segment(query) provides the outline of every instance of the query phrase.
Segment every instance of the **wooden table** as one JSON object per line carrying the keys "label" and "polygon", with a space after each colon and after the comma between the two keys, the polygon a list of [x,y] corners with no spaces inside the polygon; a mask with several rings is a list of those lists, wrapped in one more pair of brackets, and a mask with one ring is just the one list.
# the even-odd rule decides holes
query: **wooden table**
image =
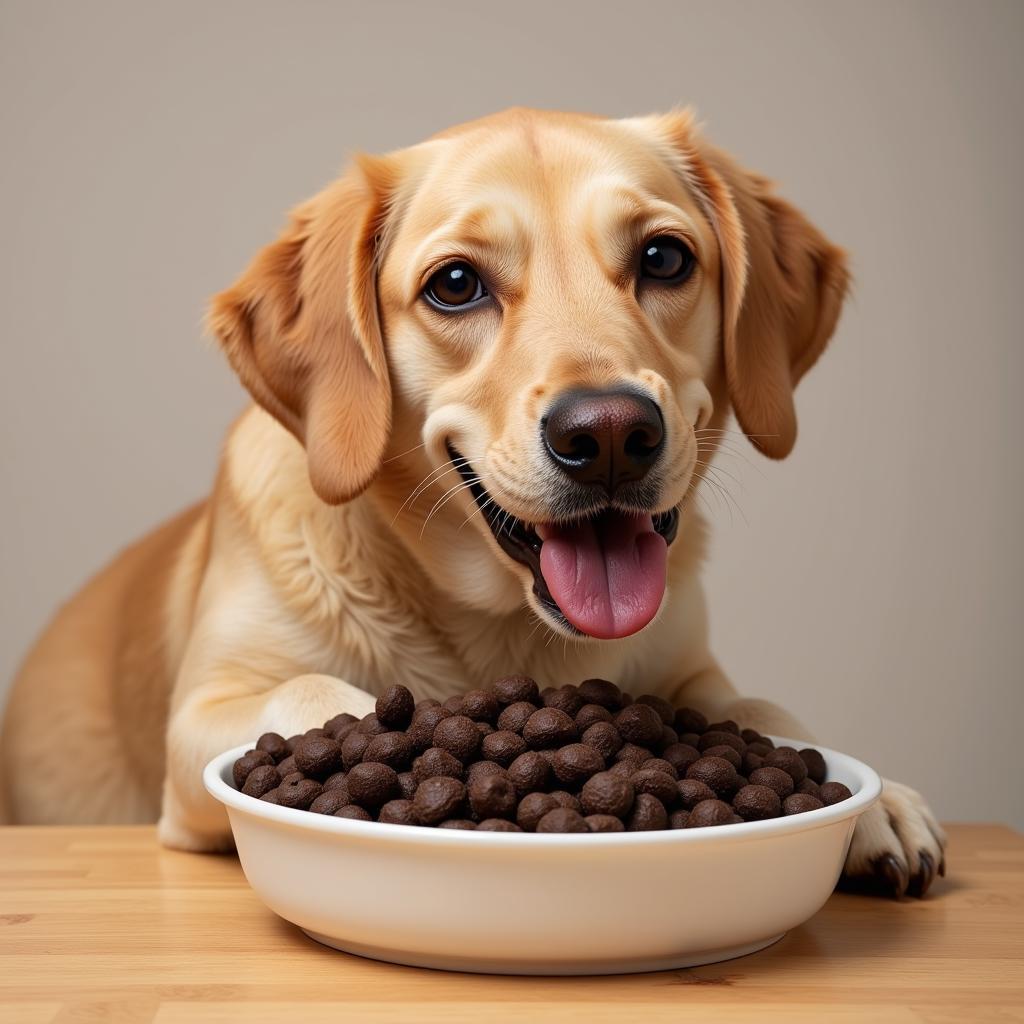
{"label": "wooden table", "polygon": [[526,978],[444,973],[373,962],[320,947],[266,909],[252,894],[234,857],[193,855],[160,849],[151,828],[0,828],[0,1022],[18,1024],[53,1022],[272,1022],[276,1024],[331,1022],[437,1022],[522,1020],[531,1022],[766,1021],[807,1022],[1024,1020],[1024,837],[1002,826],[952,826],[948,871],[924,901],[897,902],[837,893],[815,918],[766,951],[722,964],[654,974],[597,978]]}

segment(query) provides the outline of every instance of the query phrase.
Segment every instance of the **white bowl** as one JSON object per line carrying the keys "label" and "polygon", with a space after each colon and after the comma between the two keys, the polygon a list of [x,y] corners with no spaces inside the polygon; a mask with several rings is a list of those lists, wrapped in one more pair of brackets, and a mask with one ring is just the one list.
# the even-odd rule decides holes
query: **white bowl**
{"label": "white bowl", "polygon": [[246,796],[233,787],[232,765],[252,744],[224,752],[207,764],[203,780],[210,794],[226,806],[243,871],[258,896],[274,911],[318,941],[347,952],[407,965],[473,972],[529,974],[599,974],[673,969],[724,960],[763,949],[812,916],[825,903],[839,878],[857,818],[879,798],[882,780],[871,768],[853,758],[821,747],[831,780],[843,781],[854,794],[848,801],[795,816],[725,826],[667,831],[589,834],[527,834],[445,830],[342,819],[282,807]]}

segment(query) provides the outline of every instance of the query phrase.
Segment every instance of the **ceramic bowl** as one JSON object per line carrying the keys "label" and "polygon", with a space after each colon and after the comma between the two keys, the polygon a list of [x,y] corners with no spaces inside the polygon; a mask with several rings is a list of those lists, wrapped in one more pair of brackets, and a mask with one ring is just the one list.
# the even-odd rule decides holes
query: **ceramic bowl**
{"label": "ceramic bowl", "polygon": [[[795,816],[725,826],[650,832],[587,834],[538,834],[459,831],[355,821],[290,809],[248,797],[233,787],[232,765],[253,743],[214,757],[204,771],[205,788],[227,808],[242,868],[257,896],[271,909],[321,943],[361,956],[408,965],[472,972],[531,974],[600,974],[674,969],[729,959],[767,947],[820,910],[839,878],[858,817],[879,798],[882,781],[870,767],[849,756],[823,748],[829,779],[844,782],[854,794],[848,801]],[[773,736],[777,744],[804,745]]]}

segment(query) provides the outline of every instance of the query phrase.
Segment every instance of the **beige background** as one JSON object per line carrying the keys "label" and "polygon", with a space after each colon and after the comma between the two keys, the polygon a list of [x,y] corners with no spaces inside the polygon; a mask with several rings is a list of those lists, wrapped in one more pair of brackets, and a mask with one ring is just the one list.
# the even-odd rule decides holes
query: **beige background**
{"label": "beige background", "polygon": [[282,221],[283,211],[332,177],[348,151],[401,147],[447,125],[515,103],[625,115],[694,102],[716,140],[782,182],[786,193],[853,254],[857,285],[832,348],[798,393],[802,438],[788,462],[722,458],[736,509],[709,497],[716,529],[708,580],[717,651],[740,687],[796,708],[825,742],[863,756],[885,773],[924,788],[943,817],[1024,821],[1024,800],[1013,753],[1024,717],[1021,415],[1013,395],[1024,379],[1020,318],[1023,4],[1015,3],[454,3],[3,3],[0,39],[0,231],[0,416],[3,498],[0,508],[0,693],[52,607],[126,542],[206,491],[223,433],[244,394],[199,331],[206,296],[227,284]]}

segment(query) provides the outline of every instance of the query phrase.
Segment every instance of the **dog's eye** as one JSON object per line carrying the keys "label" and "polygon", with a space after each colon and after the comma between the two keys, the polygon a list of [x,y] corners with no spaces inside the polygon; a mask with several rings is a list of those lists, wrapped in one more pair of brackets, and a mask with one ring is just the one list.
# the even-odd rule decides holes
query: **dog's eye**
{"label": "dog's eye", "polygon": [[443,310],[464,308],[479,301],[488,294],[475,270],[467,263],[461,261],[448,264],[433,274],[427,283],[423,294],[434,307]]}
{"label": "dog's eye", "polygon": [[670,236],[658,236],[644,243],[640,253],[640,277],[666,283],[675,284],[684,282],[692,272],[696,262],[693,253],[682,241]]}

